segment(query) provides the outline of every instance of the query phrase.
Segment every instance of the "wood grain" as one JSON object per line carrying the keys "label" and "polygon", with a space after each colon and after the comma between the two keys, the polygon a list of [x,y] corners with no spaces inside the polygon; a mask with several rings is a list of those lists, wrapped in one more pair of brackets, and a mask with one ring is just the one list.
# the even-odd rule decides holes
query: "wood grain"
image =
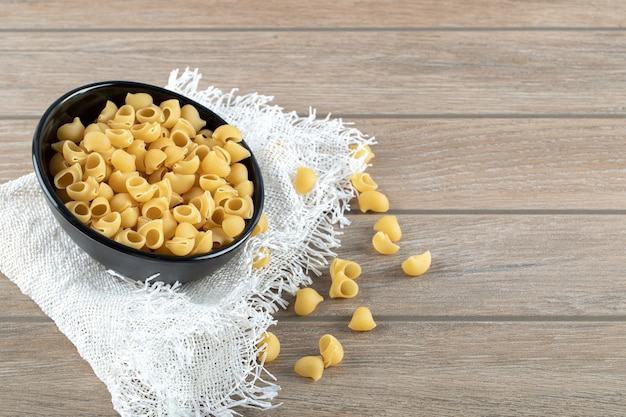
{"label": "wood grain", "polygon": [[[109,79],[130,79],[164,86],[172,69],[197,68],[203,75],[202,86],[269,95],[285,110],[339,117],[378,141],[370,173],[390,200],[404,232],[397,255],[381,256],[371,249],[372,224],[380,215],[359,213],[355,204],[337,254],[363,265],[359,296],[350,300],[329,300],[327,270],[312,285],[327,298],[310,317],[297,317],[290,307],[276,314],[278,324],[272,328],[282,340],[282,357],[267,367],[282,387],[277,402],[283,405],[267,412],[238,409],[245,416],[526,416],[618,416],[626,414],[626,335],[626,302],[623,294],[626,197],[624,104],[626,100],[626,3],[616,0],[594,1],[483,0],[302,2],[298,0],[184,2],[111,0],[90,8],[79,0],[25,1],[0,0],[0,184],[31,172],[31,138],[39,117],[58,96],[79,85]],[[4,275],[0,276],[0,416],[115,416],[108,389],[51,320]],[[316,353],[317,339],[326,332],[336,335],[344,345],[346,359],[316,383],[294,375],[293,364],[299,357]],[[420,278],[406,278],[398,266],[405,256],[425,250],[433,252],[432,270]],[[370,306],[379,326],[371,333],[356,334],[345,326],[357,305]]]}
{"label": "wood grain", "polygon": [[0,50],[4,58],[0,63],[0,117],[17,114],[36,117],[61,94],[82,84],[111,79],[129,79],[163,86],[173,68],[204,68],[204,86],[215,85],[226,90],[237,87],[243,93],[257,92],[274,96],[285,110],[306,113],[312,105],[322,114],[428,116],[450,117],[461,115],[487,116],[520,114],[570,116],[622,115],[626,94],[626,56],[622,50],[626,33],[613,31],[435,31],[425,32],[344,30],[339,32],[265,31],[258,32],[238,31],[200,33],[187,31],[174,33],[156,31],[112,32],[5,32],[0,40]]}

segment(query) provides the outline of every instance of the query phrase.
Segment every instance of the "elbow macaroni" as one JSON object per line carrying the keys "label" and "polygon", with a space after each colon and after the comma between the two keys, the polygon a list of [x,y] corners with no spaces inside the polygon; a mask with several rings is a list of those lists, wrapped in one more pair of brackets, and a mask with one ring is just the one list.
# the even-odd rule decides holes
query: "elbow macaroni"
{"label": "elbow macaroni", "polygon": [[[234,125],[223,125],[210,132],[195,106],[181,104],[176,98],[155,104],[151,95],[144,93],[127,93],[123,103],[107,102],[94,121],[86,127],[78,117],[56,129],[58,142],[51,145],[54,153],[49,166],[57,192],[67,208],[78,220],[106,236],[132,248],[178,256],[206,253],[230,243],[242,234],[254,212],[253,196],[254,186],[242,161],[251,156],[249,150],[241,144],[242,134]],[[255,267],[265,266],[269,261],[269,251],[263,248],[254,262]],[[267,229],[267,218],[262,217],[257,230]]]}

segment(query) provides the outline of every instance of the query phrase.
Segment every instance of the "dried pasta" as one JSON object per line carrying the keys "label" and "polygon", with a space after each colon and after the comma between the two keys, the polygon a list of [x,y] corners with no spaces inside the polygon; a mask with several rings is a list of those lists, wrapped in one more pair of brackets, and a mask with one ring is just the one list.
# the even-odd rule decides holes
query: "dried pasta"
{"label": "dried pasta", "polygon": [[352,175],[350,179],[353,186],[357,191],[362,192],[369,191],[373,191],[377,190],[378,186],[376,182],[372,179],[369,173],[362,172],[364,173],[359,173]]}
{"label": "dried pasta", "polygon": [[323,359],[321,355],[315,356],[305,356],[297,360],[294,366],[294,371],[299,375],[303,377],[307,377],[317,381],[322,377],[324,370],[324,363]]}
{"label": "dried pasta", "polygon": [[317,181],[317,174],[312,169],[307,167],[299,166],[294,180],[294,187],[297,193],[302,195],[310,192],[314,188]]}
{"label": "dried pasta", "polygon": [[359,291],[359,287],[356,281],[347,277],[343,272],[338,272],[336,276],[332,281],[329,291],[329,296],[334,299],[335,298],[353,298],[357,295]]}
{"label": "dried pasta", "polygon": [[[252,155],[242,143],[242,132],[233,125],[223,125],[212,131],[208,129],[197,108],[189,104],[182,106],[176,98],[155,103],[151,95],[144,93],[128,93],[121,104],[108,100],[94,121],[86,125],[77,117],[59,127],[56,133],[58,141],[52,144],[53,155],[49,165],[57,193],[69,211],[83,223],[106,236],[132,248],[178,256],[207,253],[230,243],[242,234],[254,212],[254,186],[242,161]],[[269,263],[269,251],[263,247],[254,261],[255,268]],[[267,231],[267,218],[262,217],[258,227]]]}
{"label": "dried pasta", "polygon": [[408,275],[413,277],[422,275],[430,268],[431,262],[431,254],[429,250],[425,252],[417,255],[413,255],[406,259],[401,265],[403,271]]}
{"label": "dried pasta", "polygon": [[257,348],[260,350],[257,357],[260,362],[268,363],[273,361],[279,356],[280,352],[280,342],[277,336],[272,332],[264,332],[262,339],[257,343]]}
{"label": "dried pasta", "polygon": [[387,212],[389,209],[389,202],[387,197],[383,193],[373,190],[375,191],[365,191],[359,194],[358,198],[358,202],[360,210],[365,213],[369,211],[380,212]]}
{"label": "dried pasta", "polygon": [[357,308],[356,308],[348,325],[349,328],[355,331],[369,331],[376,327],[376,324],[374,320],[370,309],[366,307],[362,306]]}
{"label": "dried pasta", "polygon": [[372,239],[372,243],[375,250],[381,254],[390,255],[395,253],[401,248],[397,244],[393,243],[388,235],[381,231],[377,231],[374,235]]}
{"label": "dried pasta", "polygon": [[315,289],[308,287],[307,288],[303,288],[296,291],[296,296],[294,304],[294,311],[297,315],[304,316],[311,314],[324,299]]}
{"label": "dried pasta", "polygon": [[352,279],[358,279],[362,272],[362,268],[357,262],[345,259],[339,258],[335,258],[332,262],[329,269],[330,275],[333,281],[342,273],[346,277]]}
{"label": "dried pasta", "polygon": [[396,242],[400,240],[402,235],[401,229],[398,222],[397,217],[392,215],[387,215],[380,218],[374,225],[374,230],[382,232],[388,235],[391,242]]}
{"label": "dried pasta", "polygon": [[324,334],[319,340],[319,347],[320,353],[323,359],[324,368],[336,365],[342,361],[344,357],[344,352],[343,347],[339,341],[334,336],[329,334]]}

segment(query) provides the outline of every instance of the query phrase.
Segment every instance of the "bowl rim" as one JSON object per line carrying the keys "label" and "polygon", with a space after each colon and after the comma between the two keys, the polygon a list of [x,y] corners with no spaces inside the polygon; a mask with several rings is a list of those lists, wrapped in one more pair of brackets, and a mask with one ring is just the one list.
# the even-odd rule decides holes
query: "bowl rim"
{"label": "bowl rim", "polygon": [[204,254],[185,256],[170,255],[135,249],[118,242],[101,234],[79,221],[68,209],[56,193],[56,188],[50,180],[43,161],[43,131],[60,106],[64,103],[80,95],[105,88],[125,88],[138,90],[134,92],[147,92],[154,91],[167,95],[193,105],[202,113],[208,114],[222,124],[229,123],[209,108],[193,99],[182,94],[165,88],[145,83],[125,80],[110,80],[86,84],[75,88],[62,95],[51,104],[42,115],[34,132],[31,151],[34,170],[39,183],[49,203],[51,203],[60,215],[74,227],[87,237],[95,241],[119,252],[147,260],[183,263],[195,263],[217,258],[234,250],[245,243],[251,235],[258,222],[263,211],[264,201],[264,184],[261,171],[255,156],[244,138],[240,143],[251,152],[250,162],[256,178],[254,186],[255,196],[254,214],[247,224],[242,234],[229,244]]}

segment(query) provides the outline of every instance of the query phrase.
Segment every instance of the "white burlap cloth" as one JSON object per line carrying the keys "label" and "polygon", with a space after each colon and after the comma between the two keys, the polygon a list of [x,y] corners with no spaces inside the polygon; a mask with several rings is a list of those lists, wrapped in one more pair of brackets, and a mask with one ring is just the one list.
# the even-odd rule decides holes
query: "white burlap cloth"
{"label": "white burlap cloth", "polygon": [[[28,296],[32,298],[74,344],[80,354],[109,389],[115,410],[123,416],[229,416],[240,413],[243,407],[269,408],[275,405],[280,383],[257,362],[256,342],[275,320],[272,314],[285,305],[282,296],[310,283],[310,273],[319,274],[339,244],[337,227],[348,224],[344,214],[354,193],[349,181],[352,173],[364,171],[366,164],[349,156],[349,146],[372,144],[373,140],[333,118],[317,119],[313,111],[309,117],[301,117],[270,104],[272,98],[256,94],[237,96],[234,91],[225,94],[213,87],[198,92],[199,72],[187,70],[182,73],[172,71],[167,87],[190,97],[212,109],[230,123],[238,126],[258,159],[264,176],[266,191],[265,212],[269,220],[269,231],[250,240],[240,257],[205,279],[184,285],[141,284],[112,275],[78,248],[58,226],[49,211],[34,175],[30,174],[0,186],[0,270]],[[306,196],[297,195],[292,188],[292,179],[298,165],[313,167],[320,177],[316,188]],[[271,250],[271,263],[265,268],[251,269],[251,258],[262,245]]]}

